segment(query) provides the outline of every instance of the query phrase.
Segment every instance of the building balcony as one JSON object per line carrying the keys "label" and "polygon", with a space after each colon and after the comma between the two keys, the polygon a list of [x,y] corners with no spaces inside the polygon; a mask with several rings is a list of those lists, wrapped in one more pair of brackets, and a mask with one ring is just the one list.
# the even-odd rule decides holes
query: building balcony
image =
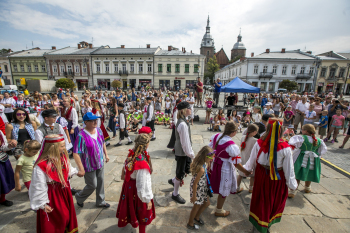
{"label": "building balcony", "polygon": [[345,78],[344,77],[330,76],[326,79],[330,81],[335,81],[344,80]]}
{"label": "building balcony", "polygon": [[312,75],[305,73],[298,73],[296,79],[309,79],[313,76]]}
{"label": "building balcony", "polygon": [[260,72],[259,77],[259,79],[263,79],[268,78],[269,79],[273,78],[273,73],[271,72]]}
{"label": "building balcony", "polygon": [[69,77],[74,77],[75,73],[72,71],[67,71],[69,72],[64,72],[64,76]]}
{"label": "building balcony", "polygon": [[128,71],[122,70],[124,71],[119,71],[119,75],[122,76],[128,76]]}

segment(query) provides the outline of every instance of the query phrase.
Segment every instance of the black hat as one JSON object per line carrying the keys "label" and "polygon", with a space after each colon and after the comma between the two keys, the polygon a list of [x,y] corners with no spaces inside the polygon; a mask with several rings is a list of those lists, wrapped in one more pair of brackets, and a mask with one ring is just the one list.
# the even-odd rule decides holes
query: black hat
{"label": "black hat", "polygon": [[156,93],[154,93],[154,97],[157,97],[159,95]]}
{"label": "black hat", "polygon": [[264,121],[269,121],[267,120],[271,117],[275,117],[273,115],[269,114],[264,114],[262,117],[263,122]]}
{"label": "black hat", "polygon": [[154,98],[152,97],[147,97],[146,100],[152,100]]}
{"label": "black hat", "polygon": [[190,109],[191,107],[189,103],[185,101],[182,101],[184,102],[180,102],[177,106],[178,111],[179,110],[186,109],[186,108]]}
{"label": "black hat", "polygon": [[58,116],[57,112],[53,109],[46,109],[48,110],[44,110],[42,113],[42,116],[43,118],[53,116],[55,117]]}
{"label": "black hat", "polygon": [[123,107],[123,109],[125,105],[122,103],[120,103],[119,102],[118,107]]}

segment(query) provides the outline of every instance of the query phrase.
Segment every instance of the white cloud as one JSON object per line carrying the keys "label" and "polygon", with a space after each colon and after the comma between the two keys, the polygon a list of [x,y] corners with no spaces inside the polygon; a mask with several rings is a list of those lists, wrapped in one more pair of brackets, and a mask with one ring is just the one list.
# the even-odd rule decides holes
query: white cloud
{"label": "white cloud", "polygon": [[[115,0],[104,1],[84,0],[22,0],[18,1],[9,1],[3,11],[8,16],[0,19],[14,28],[60,39],[64,41],[83,40],[89,41],[94,37],[94,45],[109,45],[113,48],[124,44],[128,47],[144,46],[149,42],[153,48],[158,45],[165,49],[169,44],[178,47],[186,47],[187,51],[199,52],[200,43],[205,31],[207,13],[210,12],[210,24],[217,51],[223,47],[230,58],[230,51],[237,39],[240,26],[242,29],[243,41],[247,48],[247,55],[251,52],[261,53],[267,48],[273,50],[306,48],[317,53],[329,50],[349,50],[350,46],[347,41],[350,35],[348,24],[350,17],[350,3],[345,0],[332,4],[326,1],[311,0],[307,1],[298,0],[289,2],[272,0],[266,1],[255,0],[251,1],[224,0],[215,2],[207,0],[203,1],[197,0],[188,1],[182,0],[157,1],[153,0],[144,1],[140,0],[127,1]],[[47,47],[51,46],[50,41],[42,41]],[[39,8],[33,8],[42,5],[46,12]]]}

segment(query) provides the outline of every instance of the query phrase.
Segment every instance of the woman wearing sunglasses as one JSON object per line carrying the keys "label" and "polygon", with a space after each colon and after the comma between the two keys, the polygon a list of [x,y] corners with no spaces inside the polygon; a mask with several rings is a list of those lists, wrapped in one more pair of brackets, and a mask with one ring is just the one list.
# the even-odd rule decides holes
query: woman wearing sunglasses
{"label": "woman wearing sunglasses", "polygon": [[24,108],[18,108],[14,110],[13,115],[13,121],[6,126],[6,137],[8,141],[9,146],[13,148],[12,150],[12,154],[14,154],[16,159],[18,159],[22,153],[22,151],[23,145],[26,140],[35,140],[35,133],[36,127],[37,129],[36,123],[31,121],[28,114],[25,110]]}

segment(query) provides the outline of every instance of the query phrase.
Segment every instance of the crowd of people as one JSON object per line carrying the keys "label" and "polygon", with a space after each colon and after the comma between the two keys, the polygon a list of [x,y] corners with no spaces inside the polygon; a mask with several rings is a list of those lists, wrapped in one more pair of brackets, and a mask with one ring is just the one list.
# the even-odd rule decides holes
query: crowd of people
{"label": "crowd of people", "polygon": [[[153,169],[148,147],[150,142],[156,140],[156,127],[166,127],[172,130],[171,138],[167,147],[174,150],[176,164],[176,174],[167,182],[174,187],[171,198],[176,202],[183,205],[186,201],[180,194],[180,187],[184,187],[184,178],[188,173],[193,175],[189,186],[191,192],[190,201],[194,204],[187,225],[188,229],[197,230],[206,223],[199,217],[210,204],[209,198],[218,193],[215,216],[226,217],[231,213],[223,208],[226,198],[231,194],[240,193],[243,189],[241,185],[243,178],[250,177],[249,191],[252,195],[249,220],[259,232],[267,232],[271,225],[280,221],[287,197],[294,198],[300,181],[305,181],[305,193],[311,192],[311,182],[320,182],[321,165],[320,158],[327,150],[326,142],[337,142],[337,137],[341,132],[346,136],[340,148],[344,147],[350,136],[349,119],[349,102],[341,97],[335,98],[331,93],[327,96],[312,94],[277,93],[269,95],[243,94],[244,111],[231,108],[225,113],[222,108],[213,111],[219,104],[218,90],[221,84],[219,79],[215,83],[214,100],[210,95],[203,95],[203,83],[199,80],[193,93],[190,89],[174,91],[148,89],[121,91],[85,90],[81,99],[72,91],[59,89],[55,94],[27,93],[5,93],[0,96],[0,139],[2,152],[0,158],[1,188],[0,205],[12,206],[13,202],[4,197],[12,190],[21,191],[20,174],[22,174],[24,184],[28,189],[32,209],[37,211],[37,232],[46,232],[55,229],[59,231],[78,232],[78,225],[72,197],[82,209],[85,201],[95,190],[97,207],[107,208],[111,205],[105,201],[104,186],[104,164],[110,162],[107,149],[111,140],[115,139],[119,129],[119,141],[113,146],[118,147],[123,145],[123,140],[127,140],[126,145],[134,144],[125,161],[121,177],[124,182],[116,215],[119,228],[129,224],[143,232],[156,216],[153,200],[151,177]],[[210,124],[208,130],[219,131],[212,136],[209,143],[196,154],[192,149],[191,130],[194,118],[194,107],[201,108],[204,102],[206,117],[204,124]],[[69,179],[74,175],[84,178],[85,186],[83,190],[70,189]],[[231,93],[222,101],[226,107],[235,107],[238,102],[238,94]],[[18,161],[14,172],[8,157],[13,156]],[[232,139],[239,132],[243,132],[239,146]],[[73,168],[69,160],[74,158],[77,168]],[[137,134],[133,142],[130,136],[131,132]],[[316,132],[318,127],[319,139]]]}

